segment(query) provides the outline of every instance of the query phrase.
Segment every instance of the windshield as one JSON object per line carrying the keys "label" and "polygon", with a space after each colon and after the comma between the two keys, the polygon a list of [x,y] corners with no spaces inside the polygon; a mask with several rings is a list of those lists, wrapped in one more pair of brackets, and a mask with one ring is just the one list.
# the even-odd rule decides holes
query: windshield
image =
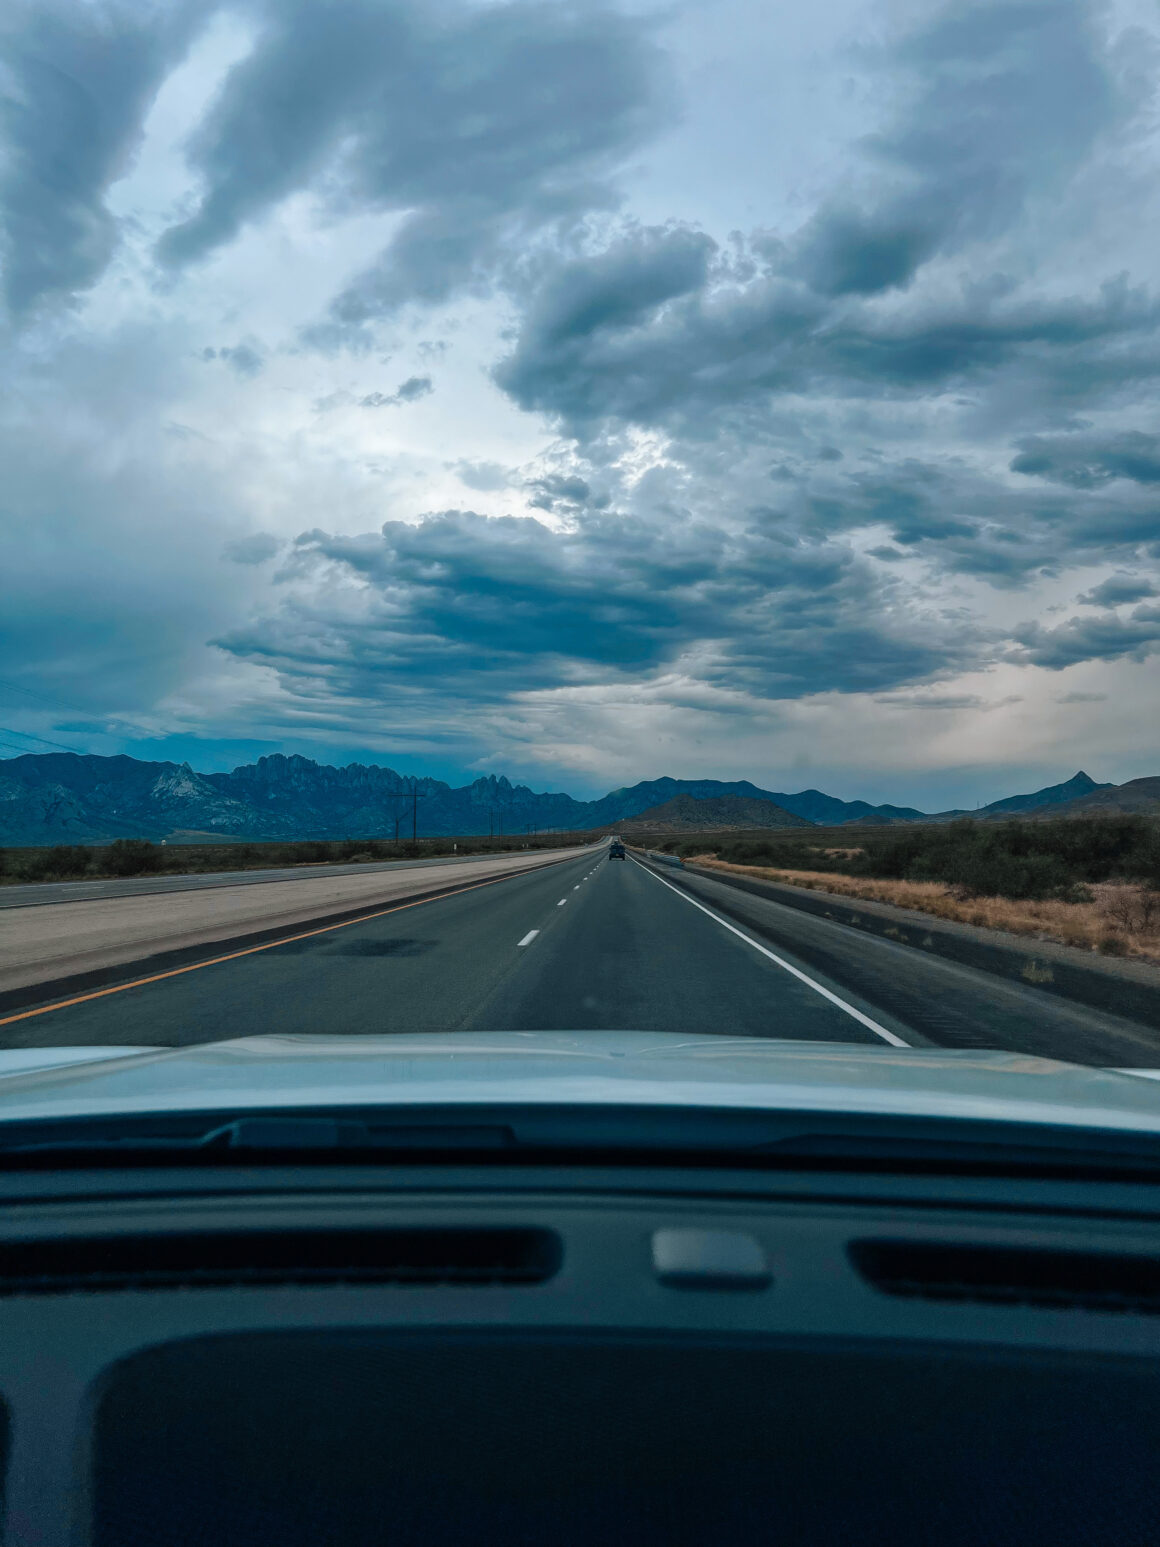
{"label": "windshield", "polygon": [[[20,0],[6,14],[0,129],[0,543],[0,1124],[113,1110],[193,1112],[181,1142],[250,1133],[256,1108],[318,1104],[302,1145],[380,1133],[372,1111],[401,1092],[438,1104],[506,1101],[607,1099],[997,1119],[1076,1066],[1042,1121],[1151,1127],[1160,1069],[1160,437],[1157,433],[1156,15],[1138,0],[900,5],[884,0],[557,3],[553,0],[227,0],[219,5]],[[751,1141],[800,1154],[797,1129]]]}

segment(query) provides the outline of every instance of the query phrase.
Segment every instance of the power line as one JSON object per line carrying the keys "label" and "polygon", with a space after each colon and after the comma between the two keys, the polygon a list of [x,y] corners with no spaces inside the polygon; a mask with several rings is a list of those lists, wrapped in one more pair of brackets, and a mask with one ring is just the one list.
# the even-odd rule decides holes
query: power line
{"label": "power line", "polygon": [[[76,704],[8,680],[0,678],[0,688],[7,688],[51,705],[85,715],[92,715],[93,711]],[[155,734],[150,729],[122,716],[114,715],[108,717],[113,723],[126,727],[139,735],[148,736]]]}
{"label": "power line", "polygon": [[66,751],[76,753],[77,749],[31,733],[25,732],[15,728],[0,726],[0,731],[9,736],[21,737]]}
{"label": "power line", "polygon": [[81,713],[91,713],[80,706],[19,684],[14,683],[5,679],[0,679],[0,687],[5,687],[52,704]]}

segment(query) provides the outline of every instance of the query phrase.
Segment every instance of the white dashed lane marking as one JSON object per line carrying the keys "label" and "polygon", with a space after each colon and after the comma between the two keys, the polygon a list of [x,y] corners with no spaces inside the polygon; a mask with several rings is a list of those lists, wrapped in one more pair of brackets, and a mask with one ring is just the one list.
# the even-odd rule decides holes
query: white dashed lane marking
{"label": "white dashed lane marking", "polygon": [[518,943],[518,947],[525,947],[541,932],[537,929],[531,929]]}

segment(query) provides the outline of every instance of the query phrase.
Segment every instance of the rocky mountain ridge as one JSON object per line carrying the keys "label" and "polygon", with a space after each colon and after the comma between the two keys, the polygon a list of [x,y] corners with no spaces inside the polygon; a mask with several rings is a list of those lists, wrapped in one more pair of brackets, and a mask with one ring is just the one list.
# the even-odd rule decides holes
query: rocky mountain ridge
{"label": "rocky mountain ridge", "polygon": [[[579,801],[564,793],[537,792],[492,774],[457,788],[434,778],[407,778],[385,766],[353,764],[338,768],[298,756],[272,755],[225,773],[199,773],[186,764],[52,752],[0,760],[0,846],[104,842],[120,837],[167,838],[181,834],[257,839],[340,838],[350,836],[386,838],[409,835],[414,801],[419,836],[503,834],[607,828],[680,798],[700,802],[735,798],[772,804],[805,824],[830,825],[933,820],[914,808],[844,801],[814,789],[791,793],[768,792],[746,781],[656,779],[616,790],[594,801]],[[987,817],[1025,809],[1040,812],[1113,790],[1080,774],[1063,785],[1002,801],[971,815]]]}

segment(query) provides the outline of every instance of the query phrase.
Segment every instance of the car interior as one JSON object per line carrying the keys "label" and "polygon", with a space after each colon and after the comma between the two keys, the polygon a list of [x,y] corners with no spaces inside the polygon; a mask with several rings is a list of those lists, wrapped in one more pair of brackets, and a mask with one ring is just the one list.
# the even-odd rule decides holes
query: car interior
{"label": "car interior", "polygon": [[4,1542],[10,1547],[368,1547],[372,1544],[844,1543],[1154,1543],[1160,1513],[1160,1194],[1156,1167],[1127,1155],[945,1153],[804,1144],[789,1154],[489,1151],[486,1132],[446,1146],[431,1129],[420,1151],[298,1151],[219,1141],[184,1151],[24,1149],[0,1169],[0,1398],[3,1416]]}

